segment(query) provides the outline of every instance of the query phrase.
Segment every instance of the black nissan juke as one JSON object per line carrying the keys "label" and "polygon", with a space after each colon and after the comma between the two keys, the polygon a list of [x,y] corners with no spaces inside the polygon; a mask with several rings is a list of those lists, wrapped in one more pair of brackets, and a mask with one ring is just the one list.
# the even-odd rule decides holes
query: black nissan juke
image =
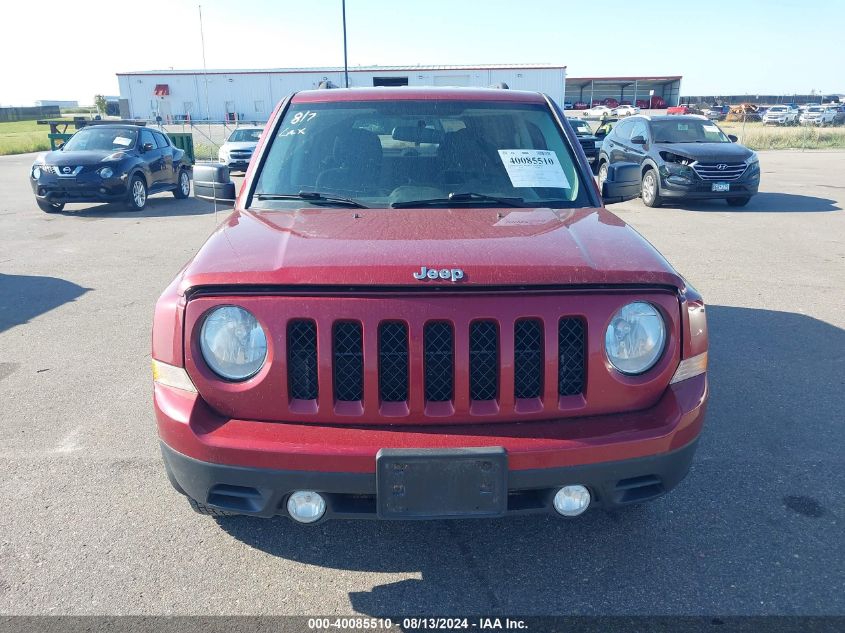
{"label": "black nissan juke", "polygon": [[32,166],[30,173],[31,184],[38,206],[45,212],[60,212],[68,202],[124,202],[132,210],[140,211],[146,204],[148,195],[171,190],[176,198],[186,198],[190,194],[191,166],[183,150],[176,148],[165,133],[135,125],[94,125],[80,129],[59,149],[39,156]]}

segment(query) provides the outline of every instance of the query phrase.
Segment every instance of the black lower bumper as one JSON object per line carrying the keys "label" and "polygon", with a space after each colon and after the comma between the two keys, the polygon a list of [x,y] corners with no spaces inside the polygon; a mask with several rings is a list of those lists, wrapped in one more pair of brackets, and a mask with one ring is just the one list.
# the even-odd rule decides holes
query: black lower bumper
{"label": "black lower bumper", "polygon": [[[161,447],[168,476],[177,491],[213,508],[234,513],[264,517],[286,514],[286,499],[294,490],[318,491],[326,499],[327,507],[325,518],[378,518],[376,473],[351,473],[274,470],[223,465],[199,461],[181,454],[162,443]],[[507,499],[505,514],[554,513],[552,500],[559,487],[570,484],[580,484],[589,488],[593,501],[590,507],[613,508],[654,499],[674,488],[688,473],[696,447],[695,441],[677,450],[652,456],[626,460],[557,468],[508,471],[506,477]]]}
{"label": "black lower bumper", "polygon": [[664,198],[678,199],[679,198],[701,200],[735,198],[741,198],[753,196],[758,192],[759,180],[739,181],[732,181],[728,183],[730,187],[729,191],[712,191],[713,182],[695,182],[691,185],[683,185],[673,184],[662,177],[661,181],[659,195]]}
{"label": "black lower bumper", "polygon": [[127,184],[120,179],[109,179],[72,182],[66,182],[56,181],[47,183],[39,182],[33,182],[33,191],[37,199],[53,203],[94,202],[111,202],[125,200],[128,194]]}

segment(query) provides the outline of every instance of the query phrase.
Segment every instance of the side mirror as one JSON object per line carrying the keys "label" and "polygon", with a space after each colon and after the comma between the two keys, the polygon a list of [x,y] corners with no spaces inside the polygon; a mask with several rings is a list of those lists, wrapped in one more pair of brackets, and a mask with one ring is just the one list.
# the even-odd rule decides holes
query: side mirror
{"label": "side mirror", "polygon": [[738,142],[738,138],[736,135],[730,134],[729,133],[728,137],[731,142],[734,143]]}
{"label": "side mirror", "polygon": [[626,163],[617,163],[608,165],[607,175],[602,185],[602,189],[601,194],[604,202],[619,202],[632,199],[638,197],[640,193],[641,182],[640,177],[640,167],[635,163],[624,162]]}
{"label": "side mirror", "polygon": [[197,164],[193,167],[194,197],[224,205],[234,205],[236,197],[235,185],[231,180],[228,167],[224,165],[206,163],[208,164]]}
{"label": "side mirror", "polygon": [[152,143],[144,143],[142,146],[142,152],[146,152],[150,151],[154,149],[154,147]]}
{"label": "side mirror", "polygon": [[639,135],[632,138],[631,139],[631,143],[637,145],[646,145],[646,140],[644,136]]}

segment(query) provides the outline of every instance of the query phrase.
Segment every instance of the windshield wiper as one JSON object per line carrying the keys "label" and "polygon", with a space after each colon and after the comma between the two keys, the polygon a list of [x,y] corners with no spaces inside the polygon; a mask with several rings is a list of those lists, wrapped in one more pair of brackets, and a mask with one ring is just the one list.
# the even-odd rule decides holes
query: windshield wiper
{"label": "windshield wiper", "polygon": [[494,196],[472,192],[465,192],[457,193],[453,192],[444,198],[437,198],[405,201],[395,202],[391,204],[391,208],[411,208],[425,206],[432,206],[475,203],[491,203],[503,206],[514,207],[526,207],[524,198],[518,197],[506,197]]}
{"label": "windshield wiper", "polygon": [[260,193],[256,194],[256,198],[260,201],[267,200],[304,200],[316,204],[325,203],[338,204],[360,208],[369,208],[368,206],[354,199],[315,192],[310,192],[302,191],[296,194],[280,194]]}

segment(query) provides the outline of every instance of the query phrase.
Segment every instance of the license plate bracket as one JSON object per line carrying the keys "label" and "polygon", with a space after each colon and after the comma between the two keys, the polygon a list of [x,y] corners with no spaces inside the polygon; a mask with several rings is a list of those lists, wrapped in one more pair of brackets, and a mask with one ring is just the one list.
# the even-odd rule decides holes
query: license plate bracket
{"label": "license plate bracket", "polygon": [[711,191],[716,192],[726,192],[730,191],[730,183],[724,182],[716,182],[712,184]]}
{"label": "license plate bracket", "polygon": [[450,449],[381,449],[376,457],[377,513],[381,519],[417,519],[491,517],[503,516],[507,509],[507,455],[503,447]]}

